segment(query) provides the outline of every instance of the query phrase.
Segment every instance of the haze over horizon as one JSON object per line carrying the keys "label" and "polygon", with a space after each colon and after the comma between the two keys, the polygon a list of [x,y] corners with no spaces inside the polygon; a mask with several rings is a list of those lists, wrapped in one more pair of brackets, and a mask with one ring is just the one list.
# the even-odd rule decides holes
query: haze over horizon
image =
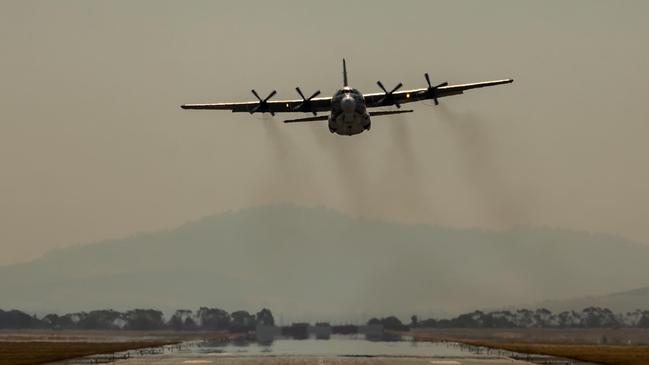
{"label": "haze over horizon", "polygon": [[353,217],[326,208],[309,208],[292,205],[273,205],[220,214],[187,223],[177,228],[58,250],[30,263],[0,267],[1,308],[17,308],[37,313],[85,311],[100,309],[156,308],[167,312],[182,308],[217,307],[231,311],[242,309],[253,311],[265,306],[289,320],[366,320],[371,316],[398,315],[405,319],[415,313],[423,318],[454,315],[479,309],[532,308],[538,306],[578,310],[602,303],[617,313],[649,308],[649,266],[649,246],[606,235],[536,227],[521,227],[500,231],[449,228],[389,223]]}
{"label": "haze over horizon", "polygon": [[[646,105],[649,55],[646,45],[648,1],[562,1],[371,2],[330,1],[323,3],[237,1],[233,2],[115,1],[109,2],[8,0],[0,5],[1,80],[0,104],[0,266],[29,261],[53,249],[165,229],[217,213],[281,203],[332,208],[352,215],[391,222],[418,223],[445,227],[499,229],[518,225],[545,226],[610,234],[649,244],[649,170],[646,161],[649,151],[649,112]],[[218,111],[193,112],[180,110],[181,103],[252,100],[251,87],[264,94],[276,88],[279,98],[296,98],[295,85],[309,94],[318,89],[328,96],[341,86],[341,58],[347,58],[350,83],[364,93],[377,91],[377,79],[389,88],[402,81],[405,88],[423,87],[425,71],[434,82],[460,83],[513,77],[515,84],[473,91],[440,100],[441,106],[414,105],[415,112],[404,116],[374,118],[371,132],[348,138],[329,134],[325,123],[283,125],[281,116],[266,120]]]}

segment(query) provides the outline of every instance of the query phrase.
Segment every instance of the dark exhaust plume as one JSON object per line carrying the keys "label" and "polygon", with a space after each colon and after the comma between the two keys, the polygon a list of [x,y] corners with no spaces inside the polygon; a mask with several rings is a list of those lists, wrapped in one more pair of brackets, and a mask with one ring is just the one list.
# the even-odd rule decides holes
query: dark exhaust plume
{"label": "dark exhaust plume", "polygon": [[529,208],[526,203],[529,195],[511,182],[501,169],[497,146],[494,141],[494,136],[489,127],[490,121],[472,113],[463,113],[454,111],[442,104],[435,109],[440,116],[439,120],[441,124],[446,126],[455,139],[464,174],[470,185],[477,192],[476,196],[481,198],[484,211],[483,215],[493,224],[501,227],[519,223],[527,217]]}
{"label": "dark exhaust plume", "polygon": [[265,137],[268,147],[266,152],[272,156],[272,162],[271,166],[251,167],[260,169],[262,171],[268,171],[265,175],[261,173],[258,183],[259,191],[251,197],[251,205],[257,205],[261,202],[265,203],[290,201],[294,198],[302,198],[317,188],[313,176],[313,168],[309,166],[308,158],[304,153],[305,146],[297,140],[285,129],[285,125],[276,119],[261,120],[264,127]]}
{"label": "dark exhaust plume", "polygon": [[[402,206],[406,211],[417,212],[423,212],[431,220],[430,214],[434,214],[435,204],[432,200],[428,199],[427,189],[435,189],[435,187],[427,184],[422,173],[424,168],[421,164],[428,159],[418,153],[417,142],[414,137],[413,118],[400,115],[395,115],[382,119],[383,127],[389,129],[389,148],[385,150],[385,160],[392,162],[383,166],[383,173],[387,179],[394,181],[394,174],[398,174],[402,177],[398,179],[400,186],[396,186],[389,190],[397,193]],[[420,150],[425,152],[425,148]]]}

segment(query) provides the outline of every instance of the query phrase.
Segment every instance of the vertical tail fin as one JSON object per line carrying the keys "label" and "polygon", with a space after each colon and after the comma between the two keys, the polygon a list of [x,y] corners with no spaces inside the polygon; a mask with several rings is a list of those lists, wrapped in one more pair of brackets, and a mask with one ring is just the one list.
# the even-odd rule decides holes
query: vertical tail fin
{"label": "vertical tail fin", "polygon": [[343,72],[344,86],[348,86],[348,80],[347,75],[346,62],[344,58],[343,59]]}

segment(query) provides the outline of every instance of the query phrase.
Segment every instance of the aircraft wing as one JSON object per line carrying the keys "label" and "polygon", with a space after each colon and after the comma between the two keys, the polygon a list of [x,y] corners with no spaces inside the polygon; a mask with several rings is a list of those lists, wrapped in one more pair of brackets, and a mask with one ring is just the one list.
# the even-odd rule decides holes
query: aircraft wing
{"label": "aircraft wing", "polygon": [[[300,90],[296,89],[304,99],[282,100],[268,100],[275,95],[274,91],[264,99],[260,98],[253,89],[252,93],[257,97],[257,101],[225,103],[185,104],[180,107],[186,109],[197,109],[230,110],[234,112],[246,112],[250,113],[263,112],[275,113],[306,112],[322,112],[331,110],[331,97],[315,97],[319,92],[314,93],[310,98],[304,98]],[[397,105],[424,100],[434,100],[437,105],[437,99],[448,96],[462,94],[467,90],[504,84],[513,83],[512,79],[499,80],[455,85],[448,85],[444,83],[434,87],[398,91],[363,94],[367,108]],[[401,87],[400,83],[397,88]]]}
{"label": "aircraft wing", "polygon": [[514,79],[505,79],[499,80],[473,83],[452,85],[443,84],[433,87],[400,91],[395,91],[391,93],[376,93],[364,94],[364,96],[367,107],[379,107],[393,105],[397,105],[424,100],[434,100],[437,104],[437,99],[453,95],[463,94],[466,90],[512,83]]}
{"label": "aircraft wing", "polygon": [[223,110],[230,110],[233,112],[246,112],[250,113],[261,112],[279,113],[292,112],[314,112],[329,111],[331,108],[331,97],[322,97],[318,98],[312,97],[308,99],[282,100],[267,100],[275,94],[273,91],[270,96],[265,99],[257,98],[260,100],[256,101],[227,103],[186,104],[180,106],[184,109],[200,109]]}

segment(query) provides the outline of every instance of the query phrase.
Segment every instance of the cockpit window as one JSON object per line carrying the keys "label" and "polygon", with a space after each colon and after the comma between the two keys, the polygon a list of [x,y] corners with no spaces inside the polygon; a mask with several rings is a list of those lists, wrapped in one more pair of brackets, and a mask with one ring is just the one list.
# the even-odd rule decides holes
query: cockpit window
{"label": "cockpit window", "polygon": [[350,87],[346,87],[344,88],[339,90],[335,93],[334,98],[341,97],[348,94],[361,95],[359,91]]}

